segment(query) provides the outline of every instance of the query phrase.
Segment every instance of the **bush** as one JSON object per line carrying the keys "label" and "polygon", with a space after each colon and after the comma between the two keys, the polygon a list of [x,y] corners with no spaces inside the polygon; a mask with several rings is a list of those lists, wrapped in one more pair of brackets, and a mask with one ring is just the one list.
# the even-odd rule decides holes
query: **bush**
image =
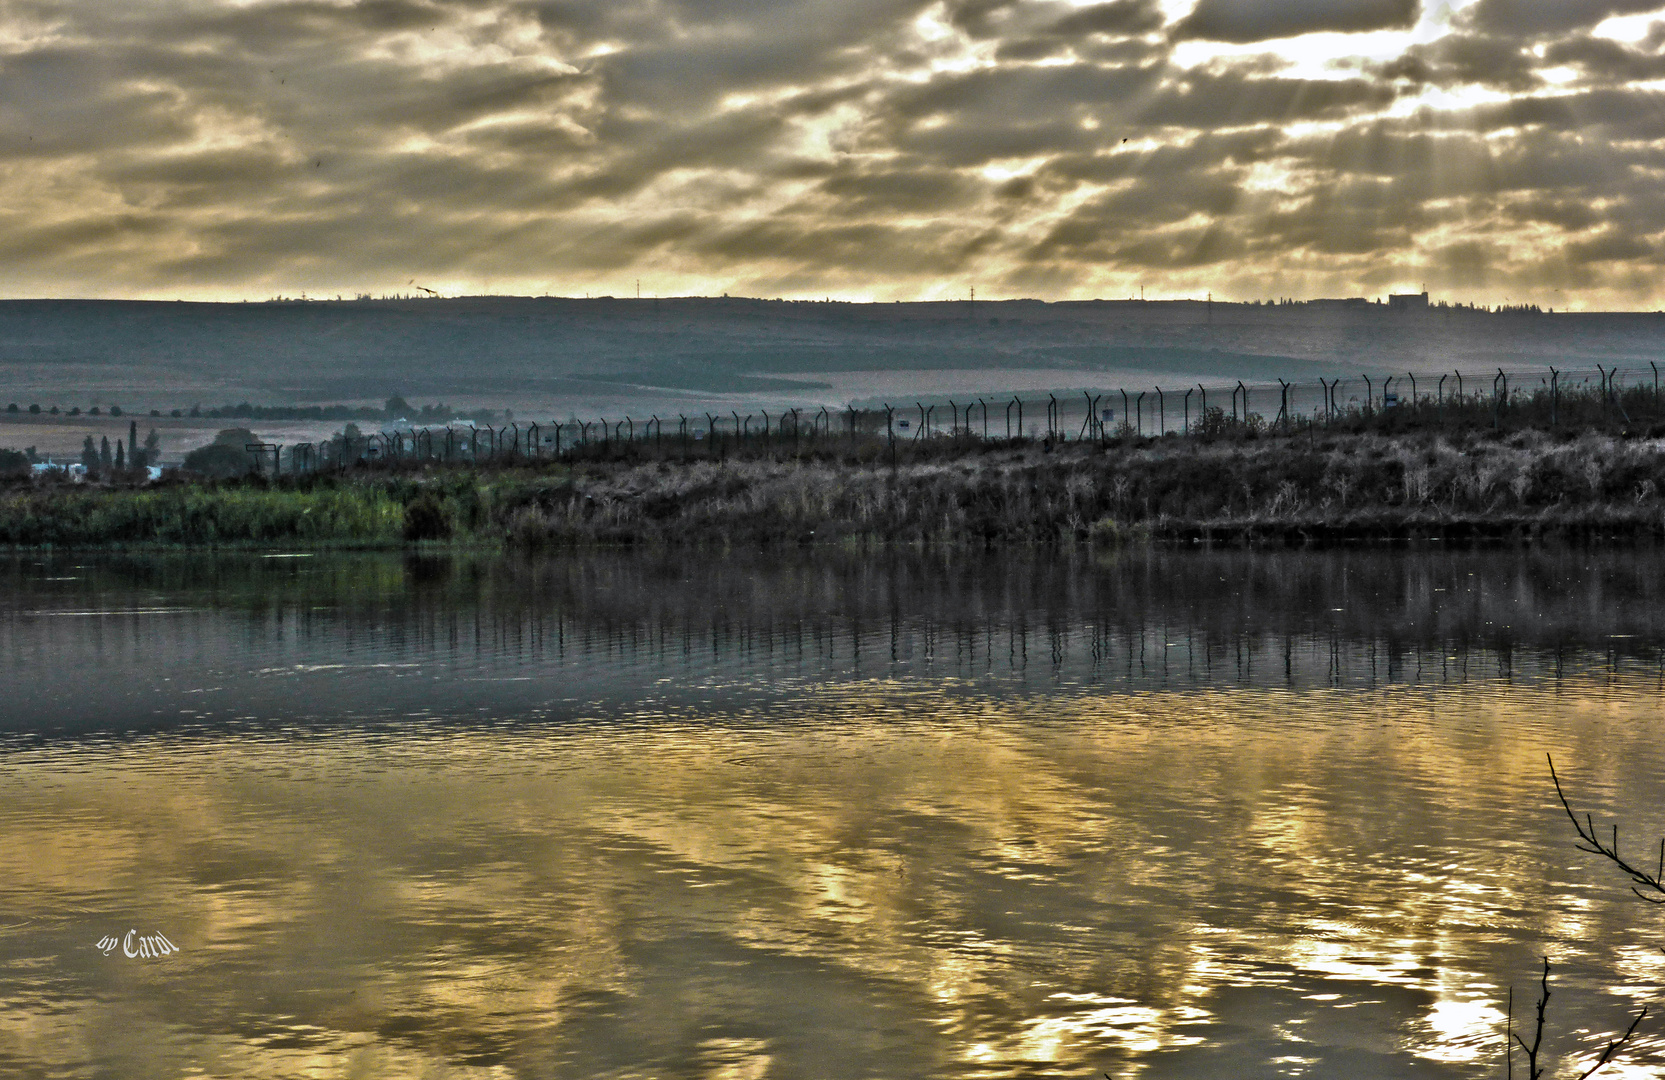
{"label": "bush", "polygon": [[405,507],[403,533],[405,540],[412,541],[445,539],[450,535],[450,528],[441,503],[432,493],[424,493]]}

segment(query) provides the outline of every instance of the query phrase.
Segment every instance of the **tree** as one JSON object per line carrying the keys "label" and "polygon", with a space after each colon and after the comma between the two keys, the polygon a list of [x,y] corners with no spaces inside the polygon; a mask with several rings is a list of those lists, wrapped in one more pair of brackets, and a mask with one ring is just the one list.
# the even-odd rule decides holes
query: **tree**
{"label": "tree", "polygon": [[119,471],[124,471],[127,464],[125,450],[125,445],[122,441],[118,440],[115,445],[114,467]]}
{"label": "tree", "polygon": [[84,440],[81,457],[81,464],[90,472],[96,472],[99,466],[99,457],[97,448],[91,435],[87,435]]}
{"label": "tree", "polygon": [[145,441],[143,451],[145,465],[153,465],[159,462],[160,446],[160,439],[156,429],[152,426]]}
{"label": "tree", "polygon": [[99,462],[103,469],[107,470],[112,467],[114,463],[111,444],[107,436],[101,437],[101,443],[99,453]]}
{"label": "tree", "polygon": [[29,413],[32,415],[39,415],[41,412],[41,407],[37,404],[31,404],[28,409]]}
{"label": "tree", "polygon": [[402,396],[397,394],[385,400],[384,411],[388,419],[395,419],[407,416],[412,412],[412,408]]}
{"label": "tree", "polygon": [[255,463],[251,454],[245,449],[246,445],[260,440],[249,429],[231,428],[220,431],[212,444],[195,449],[186,455],[183,464],[186,469],[216,478],[232,478],[246,475],[253,470]]}

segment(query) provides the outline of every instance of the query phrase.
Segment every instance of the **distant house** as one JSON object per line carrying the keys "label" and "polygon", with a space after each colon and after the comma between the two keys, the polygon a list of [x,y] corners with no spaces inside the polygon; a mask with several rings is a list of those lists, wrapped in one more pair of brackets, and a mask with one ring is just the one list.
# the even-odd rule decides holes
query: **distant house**
{"label": "distant house", "polygon": [[45,462],[31,464],[31,471],[37,475],[60,473],[72,480],[79,481],[85,480],[87,472],[86,466],[80,463],[54,462],[49,459]]}
{"label": "distant house", "polygon": [[1425,291],[1417,294],[1389,294],[1389,306],[1390,310],[1402,312],[1425,311],[1429,308],[1429,294]]}

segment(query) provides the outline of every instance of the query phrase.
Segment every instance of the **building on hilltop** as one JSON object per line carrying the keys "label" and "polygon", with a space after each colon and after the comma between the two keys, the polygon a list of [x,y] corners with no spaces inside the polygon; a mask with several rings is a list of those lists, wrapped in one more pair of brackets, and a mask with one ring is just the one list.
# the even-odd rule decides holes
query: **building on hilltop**
{"label": "building on hilltop", "polygon": [[1429,296],[1427,291],[1416,294],[1389,294],[1389,310],[1406,312],[1415,311],[1426,311],[1429,307]]}

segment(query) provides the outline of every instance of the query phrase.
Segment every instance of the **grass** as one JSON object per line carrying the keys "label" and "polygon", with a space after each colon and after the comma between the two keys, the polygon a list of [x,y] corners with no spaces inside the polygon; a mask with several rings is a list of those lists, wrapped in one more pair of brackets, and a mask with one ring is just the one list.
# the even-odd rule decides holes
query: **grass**
{"label": "grass", "polygon": [[1665,537],[1665,439],[1602,433],[1383,431],[1334,429],[1274,437],[1248,428],[1239,437],[1118,439],[1105,443],[991,443],[943,438],[889,446],[873,440],[840,454],[733,449],[721,457],[684,460],[623,446],[613,457],[483,468],[432,463],[269,480],[200,481],[181,478],[150,488],[20,482],[0,495],[0,544],[16,547],[395,547],[415,542],[535,549],[627,545],[734,547],[807,544],[983,546],[1128,542],[1258,544],[1365,539],[1533,540]]}

